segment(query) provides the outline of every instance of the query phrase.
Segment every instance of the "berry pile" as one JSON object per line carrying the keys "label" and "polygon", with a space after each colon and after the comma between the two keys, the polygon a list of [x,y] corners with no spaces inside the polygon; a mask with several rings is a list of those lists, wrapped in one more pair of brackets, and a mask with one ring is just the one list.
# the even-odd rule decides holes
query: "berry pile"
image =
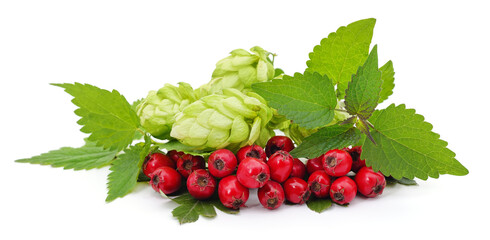
{"label": "berry pile", "polygon": [[362,150],[359,146],[348,148],[331,150],[320,156],[307,161],[306,165],[300,160],[292,157],[289,152],[294,149],[294,145],[290,138],[283,136],[276,136],[269,139],[265,149],[257,145],[246,146],[241,148],[236,155],[228,149],[222,149],[216,150],[210,155],[206,165],[204,158],[172,150],[165,155],[161,153],[153,153],[146,158],[142,168],[144,174],[150,178],[150,184],[155,191],[167,194],[172,194],[181,188],[183,179],[186,183],[187,191],[195,198],[201,200],[208,199],[217,191],[221,203],[228,208],[237,209],[245,205],[249,197],[249,189],[258,188],[257,192],[260,203],[267,209],[275,209],[281,206],[285,200],[294,204],[304,204],[312,194],[317,198],[330,198],[333,202],[343,205],[350,203],[355,197],[358,192],[366,197],[375,197],[381,194],[386,184],[384,175],[366,166],[364,161],[359,158]]}

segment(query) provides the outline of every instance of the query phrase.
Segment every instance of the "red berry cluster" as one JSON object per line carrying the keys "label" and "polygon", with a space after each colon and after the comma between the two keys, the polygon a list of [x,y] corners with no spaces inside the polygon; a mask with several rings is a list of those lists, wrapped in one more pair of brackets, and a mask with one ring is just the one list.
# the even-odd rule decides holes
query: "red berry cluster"
{"label": "red berry cluster", "polygon": [[[319,157],[308,160],[306,165],[298,159],[292,157],[289,152],[294,149],[294,143],[286,136],[274,136],[268,142],[265,149],[257,145],[246,146],[241,148],[236,155],[228,149],[222,149],[216,150],[210,155],[206,166],[204,158],[172,150],[165,155],[161,153],[153,153],[148,156],[143,165],[143,173],[150,178],[150,184],[157,192],[161,191],[166,194],[170,194],[180,189],[183,179],[185,179],[188,192],[197,199],[208,199],[214,194],[217,188],[219,198],[223,205],[229,208],[237,209],[245,205],[249,197],[249,189],[258,188],[258,199],[263,206],[268,209],[275,209],[282,205],[285,200],[297,204],[301,204],[307,201],[312,193],[318,198],[325,198],[329,197],[338,204],[347,204],[355,197],[358,191],[366,197],[374,197],[381,194],[386,184],[384,176],[366,167],[364,161],[360,160],[361,147],[339,150],[331,150]],[[346,176],[351,170],[356,173],[354,180],[350,177]]]}

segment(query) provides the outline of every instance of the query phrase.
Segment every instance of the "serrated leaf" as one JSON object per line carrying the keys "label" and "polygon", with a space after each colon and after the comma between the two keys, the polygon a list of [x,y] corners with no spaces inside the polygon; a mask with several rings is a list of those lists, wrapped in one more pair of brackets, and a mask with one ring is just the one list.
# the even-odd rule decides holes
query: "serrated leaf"
{"label": "serrated leaf", "polygon": [[357,73],[352,77],[352,81],[349,82],[345,97],[345,108],[349,114],[356,115],[365,120],[369,118],[374,111],[378,103],[382,84],[381,73],[378,68],[377,46],[374,46],[369,56],[363,66],[359,67]]}
{"label": "serrated leaf", "polygon": [[438,178],[440,174],[464,175],[468,174],[468,170],[459,162],[455,158],[455,153],[447,148],[447,142],[441,140],[439,134],[432,132],[432,125],[424,120],[423,116],[415,113],[414,109],[406,109],[405,105],[396,106],[393,104],[385,109],[375,111],[370,119],[371,122],[377,129],[371,132],[372,136],[377,143],[376,145],[369,141],[365,140],[362,146],[363,150],[361,156],[361,158],[366,160],[366,165],[371,166],[376,171],[381,171],[386,177],[390,175],[397,179],[405,178],[412,179],[415,177],[425,180],[429,177]]}
{"label": "serrated leaf", "polygon": [[214,208],[214,202],[210,200],[198,200],[193,197],[188,193],[185,193],[175,198],[171,198],[172,200],[180,205],[172,211],[173,216],[177,218],[180,224],[194,222],[198,220],[200,216],[211,218],[216,217],[216,212]]}
{"label": "serrated leaf", "polygon": [[95,144],[89,142],[86,145],[79,148],[65,147],[36,156],[29,158],[16,160],[16,162],[46,165],[50,165],[53,167],[63,167],[64,169],[85,170],[107,166],[115,158],[117,151],[108,150],[95,146]]}
{"label": "serrated leaf", "polygon": [[323,199],[311,197],[306,203],[306,204],[309,209],[318,213],[321,213],[327,209],[331,207],[332,203],[331,199]]}
{"label": "serrated leaf", "polygon": [[141,167],[146,156],[149,154],[151,145],[150,141],[148,136],[145,136],[145,143],[139,143],[125,150],[124,149],[124,153],[120,154],[113,164],[110,168],[110,173],[108,176],[108,195],[105,202],[109,202],[124,196],[133,190],[137,182]]}
{"label": "serrated leaf", "polygon": [[159,148],[169,150],[167,151],[174,150],[197,156],[207,157],[208,156],[213,152],[196,150],[195,147],[190,146],[182,144],[182,143],[176,140],[171,140],[165,143],[160,143],[156,144]]}
{"label": "serrated leaf", "polygon": [[386,63],[386,64],[382,66],[379,70],[381,73],[382,84],[381,88],[380,97],[378,103],[380,103],[387,99],[389,96],[393,94],[393,90],[395,86],[394,81],[394,73],[395,75],[393,64],[391,60]]}
{"label": "serrated leaf", "polygon": [[315,46],[313,50],[309,55],[310,60],[307,61],[307,72],[317,72],[323,75],[328,75],[337,86],[337,95],[340,100],[344,97],[347,86],[351,79],[351,76],[356,73],[357,68],[363,64],[367,57],[369,52],[369,47],[372,39],[374,27],[376,20],[371,18],[358,21],[350,24],[345,27],[341,27],[335,32],[329,34],[327,38],[322,39],[320,45]]}
{"label": "serrated leaf", "polygon": [[386,177],[386,181],[389,182],[394,183],[398,183],[404,185],[418,185],[416,181],[412,179],[403,178],[399,179],[396,179],[390,176],[391,177]]}
{"label": "serrated leaf", "polygon": [[84,127],[80,128],[82,132],[91,134],[88,138],[91,141],[97,143],[97,146],[102,146],[105,148],[113,150],[122,150],[132,142],[139,125],[139,119],[129,103],[118,91],[114,90],[112,92],[87,84],[82,84],[78,83],[70,84],[53,84],[52,85],[64,88],[64,90],[75,98],[71,101],[79,108],[74,112],[82,118],[77,122]]}
{"label": "serrated leaf", "polygon": [[360,132],[351,125],[345,124],[347,125],[334,125],[319,129],[319,130],[303,140],[302,144],[301,144],[290,152],[295,158],[305,157],[308,158],[314,158],[319,156],[332,149],[340,149],[348,146],[353,145],[359,141],[361,135]]}
{"label": "serrated leaf", "polygon": [[313,73],[305,72],[305,74],[296,73],[293,77],[284,75],[283,79],[274,79],[270,82],[257,83],[252,85],[252,89],[266,100],[270,106],[278,110],[279,114],[284,115],[289,119],[301,126],[310,129],[324,126],[331,122],[334,116],[334,110],[337,104],[334,88],[330,79],[325,75],[321,75],[317,73]]}

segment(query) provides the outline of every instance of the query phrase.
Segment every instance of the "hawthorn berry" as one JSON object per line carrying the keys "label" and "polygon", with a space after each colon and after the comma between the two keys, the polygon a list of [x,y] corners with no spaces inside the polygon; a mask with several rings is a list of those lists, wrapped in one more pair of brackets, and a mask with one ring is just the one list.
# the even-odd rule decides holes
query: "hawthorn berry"
{"label": "hawthorn berry", "polygon": [[269,167],[270,171],[270,177],[271,179],[280,183],[281,183],[287,180],[290,175],[292,171],[293,165],[293,157],[287,152],[280,150],[275,152],[275,153],[271,155],[267,163]]}
{"label": "hawthorn berry", "polygon": [[230,150],[224,149],[220,149],[215,151],[209,156],[208,161],[208,169],[211,174],[216,177],[221,178],[222,178],[229,175],[233,173],[233,172],[237,166],[237,160],[234,154]]}
{"label": "hawthorn berry", "polygon": [[293,167],[291,172],[290,177],[297,177],[303,179],[305,178],[306,174],[306,169],[305,165],[302,161],[297,158],[294,158],[293,161]]}
{"label": "hawthorn berry", "polygon": [[325,198],[329,196],[329,193],[331,182],[330,176],[326,174],[324,170],[317,170],[309,176],[308,180],[308,184],[310,188],[310,190],[316,197],[321,198]]}
{"label": "hawthorn berry", "polygon": [[184,152],[182,152],[174,150],[171,150],[167,152],[167,156],[171,159],[172,159],[176,164],[178,160],[183,154],[184,156]]}
{"label": "hawthorn berry", "polygon": [[175,164],[170,158],[165,155],[161,153],[154,153],[147,156],[146,155],[144,162],[142,166],[143,173],[147,176],[149,177],[151,173],[152,173],[157,169],[164,166],[167,166],[175,169]]}
{"label": "hawthorn berry", "polygon": [[331,176],[338,177],[346,175],[351,169],[352,163],[352,159],[350,155],[345,151],[337,149],[334,149],[329,151],[322,156],[322,164],[324,169],[327,174]]}
{"label": "hawthorn berry", "polygon": [[177,164],[177,171],[185,178],[186,178],[195,170],[200,169],[204,169],[205,167],[205,162],[203,157],[199,156],[195,156],[188,154],[184,154],[178,159]]}
{"label": "hawthorn berry", "polygon": [[238,181],[244,186],[248,188],[259,188],[265,185],[265,184],[270,178],[270,171],[268,165],[264,162],[258,159],[254,158],[244,158],[238,167],[237,174]]}
{"label": "hawthorn berry", "polygon": [[211,176],[209,172],[203,169],[197,169],[190,174],[187,180],[187,187],[188,191],[194,198],[199,199],[206,199],[210,198],[213,194],[215,190],[216,186],[216,179],[212,176]]}
{"label": "hawthorn berry", "polygon": [[285,136],[275,136],[271,138],[270,138],[267,143],[266,145],[265,152],[267,156],[268,157],[269,157],[277,151],[281,150],[284,151],[289,152],[295,148],[294,144],[290,138]]}
{"label": "hawthorn berry", "polygon": [[163,166],[155,170],[150,176],[150,181],[149,183],[156,192],[162,191],[165,194],[170,194],[175,192],[181,187],[181,183],[182,177],[176,170],[172,168],[167,166]]}
{"label": "hawthorn berry", "polygon": [[350,155],[352,159],[352,169],[350,169],[354,172],[358,172],[361,168],[366,166],[365,160],[361,160],[360,157],[360,156],[362,152],[362,147],[360,146],[355,146],[350,149],[347,150],[347,151]]}
{"label": "hawthorn berry", "polygon": [[247,201],[249,197],[249,189],[243,186],[238,180],[237,176],[231,175],[220,180],[218,187],[218,196],[222,204],[226,207],[234,209],[237,209],[244,206]]}
{"label": "hawthorn berry", "polygon": [[245,146],[239,149],[237,153],[237,159],[239,164],[244,158],[251,157],[262,160],[262,161],[267,162],[267,157],[264,150],[261,146],[253,144],[254,145],[251,145]]}
{"label": "hawthorn berry", "polygon": [[350,178],[346,176],[344,176],[337,179],[331,184],[330,191],[330,196],[332,200],[333,201],[337,203],[342,205],[350,203],[355,197],[357,192],[357,187],[355,181]]}
{"label": "hawthorn berry", "polygon": [[308,160],[306,164],[306,169],[308,174],[312,174],[314,172],[318,170],[324,170],[322,162],[322,157],[323,155],[320,156],[315,158],[313,158]]}
{"label": "hawthorn berry", "polygon": [[381,195],[386,185],[386,181],[384,175],[379,172],[374,172],[371,168],[367,167],[362,167],[358,172],[355,177],[355,181],[357,185],[359,192],[363,195],[371,198],[376,196]]}
{"label": "hawthorn berry", "polygon": [[277,182],[270,180],[262,187],[258,190],[258,198],[261,204],[266,208],[271,210],[275,209],[279,207],[283,204],[285,197],[284,191],[281,185]]}
{"label": "hawthorn berry", "polygon": [[283,185],[286,199],[290,202],[297,204],[302,204],[306,202],[309,198],[311,193],[310,192],[307,182],[305,180],[295,177],[291,178],[289,178]]}

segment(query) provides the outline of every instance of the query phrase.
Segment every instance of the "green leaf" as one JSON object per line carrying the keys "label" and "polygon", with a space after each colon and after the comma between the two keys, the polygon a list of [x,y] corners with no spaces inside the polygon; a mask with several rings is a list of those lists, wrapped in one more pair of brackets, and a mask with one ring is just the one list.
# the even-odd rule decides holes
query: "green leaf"
{"label": "green leaf", "polygon": [[179,196],[171,199],[180,205],[172,211],[173,216],[177,218],[180,224],[194,222],[198,220],[200,215],[201,216],[209,218],[213,218],[217,215],[212,201],[208,200],[198,200],[193,197],[188,193],[186,193]]}
{"label": "green leaf", "polygon": [[115,90],[111,92],[96,87],[88,84],[82,84],[78,83],[70,84],[52,84],[63,88],[64,90],[75,98],[71,101],[79,108],[74,112],[82,118],[77,123],[83,126],[80,131],[90,134],[88,140],[94,142],[99,146],[113,150],[121,150],[125,148],[133,141],[136,132],[139,126],[139,119],[135,112],[125,98],[120,93]]}
{"label": "green leaf", "polygon": [[411,179],[404,178],[398,179],[396,179],[390,176],[391,177],[386,177],[386,181],[389,182],[394,183],[398,183],[404,185],[417,185],[417,182],[415,180]]}
{"label": "green leaf", "polygon": [[433,126],[424,120],[423,116],[415,113],[414,109],[406,109],[405,105],[396,106],[393,104],[385,109],[375,111],[370,119],[371,123],[377,128],[372,132],[372,136],[377,143],[377,145],[365,140],[362,146],[363,150],[360,158],[367,160],[365,165],[370,166],[376,171],[380,171],[387,176],[392,176],[397,179],[404,177],[410,179],[416,177],[425,181],[428,177],[438,178],[440,174],[465,175],[468,174],[468,170],[459,162],[455,158],[455,153],[447,148],[447,142],[441,140],[439,135],[431,131]]}
{"label": "green leaf", "polygon": [[352,77],[352,81],[348,85],[345,97],[345,108],[349,114],[356,115],[365,120],[369,118],[374,111],[378,103],[382,84],[381,73],[378,68],[377,46],[374,46],[369,56],[363,66],[359,67],[357,73]]}
{"label": "green leaf", "polygon": [[369,52],[369,47],[372,39],[374,27],[376,20],[371,18],[358,21],[350,24],[345,27],[341,27],[334,33],[330,33],[328,37],[321,40],[320,45],[315,46],[313,50],[309,55],[310,60],[307,61],[307,72],[317,72],[323,75],[328,75],[337,86],[337,95],[340,100],[344,97],[347,86],[351,79],[351,76],[356,73],[357,68],[363,64],[367,57]]}
{"label": "green leaf", "polygon": [[395,74],[392,61],[390,60],[378,70],[381,71],[382,86],[381,87],[380,97],[378,103],[380,103],[387,99],[389,96],[393,94],[393,90],[395,86],[394,81],[394,74]]}
{"label": "green leaf", "polygon": [[337,104],[334,88],[330,79],[325,75],[323,76],[317,73],[313,73],[305,72],[305,74],[296,73],[293,77],[284,75],[283,79],[274,79],[270,82],[257,83],[252,85],[252,89],[266,100],[270,106],[278,110],[279,114],[284,115],[289,119],[301,126],[310,129],[324,126],[331,122],[334,116],[334,110]]}
{"label": "green leaf", "polygon": [[110,202],[117,198],[122,197],[132,191],[135,186],[137,182],[141,167],[146,156],[149,154],[151,146],[149,137],[145,136],[145,143],[139,143],[125,150],[113,163],[110,169],[111,172],[108,176],[108,195],[105,202]]}
{"label": "green leaf", "polygon": [[101,147],[96,147],[94,143],[87,143],[86,145],[79,148],[65,147],[55,150],[30,158],[16,160],[16,162],[46,165],[50,165],[53,167],[62,167],[66,169],[82,170],[83,169],[87,170],[95,168],[99,168],[108,165],[115,158],[117,151],[106,150]]}
{"label": "green leaf", "polygon": [[160,143],[156,144],[159,148],[169,150],[167,151],[174,150],[179,151],[188,154],[205,157],[209,156],[209,155],[213,152],[196,150],[196,148],[191,146],[185,145],[180,142],[176,140],[171,140],[165,143]]}
{"label": "green leaf", "polygon": [[320,199],[315,197],[311,197],[306,203],[306,204],[309,209],[318,213],[321,213],[327,209],[331,207],[332,203],[331,199]]}
{"label": "green leaf", "polygon": [[361,133],[351,125],[338,125],[338,124],[323,128],[319,129],[319,130],[303,140],[302,144],[301,144],[290,152],[295,158],[305,157],[308,158],[314,158],[319,156],[332,149],[340,149],[348,146],[353,145],[359,141]]}

